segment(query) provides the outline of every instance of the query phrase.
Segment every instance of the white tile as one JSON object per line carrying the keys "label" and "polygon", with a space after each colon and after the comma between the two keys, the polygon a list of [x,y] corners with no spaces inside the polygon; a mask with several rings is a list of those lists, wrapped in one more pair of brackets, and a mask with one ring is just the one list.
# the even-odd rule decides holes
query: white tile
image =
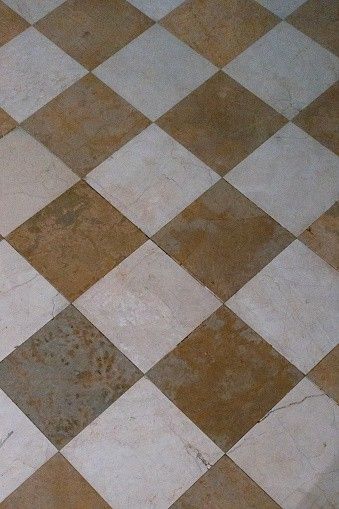
{"label": "white tile", "polygon": [[290,14],[305,2],[307,0],[255,0],[260,4],[268,9],[280,17],[284,18]]}
{"label": "white tile", "polygon": [[77,182],[79,179],[65,164],[31,136],[21,129],[16,129],[0,140],[0,233],[5,236]]}
{"label": "white tile", "polygon": [[302,109],[315,99],[337,80],[339,73],[339,58],[287,23],[282,22],[270,31],[237,57],[224,68],[225,72],[278,111],[288,118],[292,118]]}
{"label": "white tile", "polygon": [[153,123],[90,173],[85,180],[95,189],[149,236],[154,234],[216,182],[220,177],[212,170]]}
{"label": "white tile", "polygon": [[299,128],[293,124],[289,123],[280,130],[225,176],[225,179],[292,233],[298,236],[336,201],[338,192],[339,158],[333,153]]}
{"label": "white tile", "polygon": [[3,239],[0,244],[0,361],[67,306],[68,302],[21,256]]}
{"label": "white tile", "polygon": [[83,67],[35,29],[31,27],[0,48],[0,106],[20,123],[87,73]]}
{"label": "white tile", "polygon": [[143,245],[75,301],[75,306],[116,346],[136,365],[145,372],[149,369],[220,306],[220,301],[206,288],[201,285],[150,240]]}
{"label": "white tile", "polygon": [[338,406],[316,386],[305,378],[289,393],[252,429],[229,451],[228,455],[284,509],[329,509],[337,507],[339,487],[338,462],[339,440],[338,423],[339,413]]}
{"label": "white tile", "polygon": [[107,502],[117,509],[166,509],[216,462],[224,453],[205,435],[147,379],[141,379],[63,449],[62,453]]}
{"label": "white tile", "polygon": [[29,22],[34,23],[57,7],[62,4],[66,0],[3,0],[5,4],[6,4],[19,14]]}
{"label": "white tile", "polygon": [[184,43],[180,41],[161,26],[154,25],[95,69],[94,74],[115,91],[152,120],[156,119],[182,99],[216,72],[217,68]]}
{"label": "white tile", "polygon": [[157,21],[159,20],[171,11],[178,6],[183,3],[184,0],[129,0],[129,2],[147,15],[154,20]]}
{"label": "white tile", "polygon": [[0,388],[0,502],[2,501],[36,471],[41,466],[57,452],[55,448],[48,440],[8,397]]}
{"label": "white tile", "polygon": [[305,373],[313,367],[337,344],[339,324],[339,274],[330,266],[300,242],[296,240],[280,254],[231,298],[227,302],[227,306],[232,310],[278,351]]}

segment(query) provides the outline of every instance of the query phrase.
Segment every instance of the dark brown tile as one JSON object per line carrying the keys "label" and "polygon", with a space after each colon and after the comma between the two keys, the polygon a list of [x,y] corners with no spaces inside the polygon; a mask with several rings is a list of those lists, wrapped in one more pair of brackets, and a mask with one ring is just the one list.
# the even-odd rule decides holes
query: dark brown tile
{"label": "dark brown tile", "polygon": [[339,346],[336,346],[318,365],[317,364],[307,376],[314,382],[326,393],[331,397],[339,404]]}
{"label": "dark brown tile", "polygon": [[0,108],[0,137],[4,136],[6,134],[15,128],[17,124],[16,124],[15,120],[10,117],[5,111]]}
{"label": "dark brown tile", "polygon": [[[15,12],[6,5],[0,0],[0,47],[4,44],[8,42],[23,31],[30,26],[29,23],[22,18]],[[1,118],[0,120],[0,126],[1,124]]]}

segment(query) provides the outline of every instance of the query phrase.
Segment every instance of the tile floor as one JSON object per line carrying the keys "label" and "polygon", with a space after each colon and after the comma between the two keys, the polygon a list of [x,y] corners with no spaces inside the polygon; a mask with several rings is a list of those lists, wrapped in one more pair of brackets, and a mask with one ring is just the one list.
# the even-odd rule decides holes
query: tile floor
{"label": "tile floor", "polygon": [[337,509],[339,505],[339,256],[338,153],[339,2],[331,0],[0,0],[0,509]]}

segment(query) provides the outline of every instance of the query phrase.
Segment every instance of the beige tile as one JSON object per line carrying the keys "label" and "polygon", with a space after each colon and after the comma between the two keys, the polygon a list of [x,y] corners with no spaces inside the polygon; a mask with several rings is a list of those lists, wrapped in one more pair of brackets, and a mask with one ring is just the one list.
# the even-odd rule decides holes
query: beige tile
{"label": "beige tile", "polygon": [[307,376],[324,391],[327,395],[331,397],[339,404],[339,372],[338,368],[339,364],[339,346],[336,346],[320,363],[316,365],[313,369]]}

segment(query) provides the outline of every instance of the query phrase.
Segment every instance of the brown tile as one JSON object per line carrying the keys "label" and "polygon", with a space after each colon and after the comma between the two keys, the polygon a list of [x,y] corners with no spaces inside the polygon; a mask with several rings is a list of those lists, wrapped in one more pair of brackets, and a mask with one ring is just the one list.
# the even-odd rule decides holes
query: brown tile
{"label": "brown tile", "polygon": [[141,372],[73,306],[69,306],[8,356],[0,364],[0,386],[16,404],[35,424],[56,447],[61,448],[67,443],[99,415],[141,377]]}
{"label": "brown tile", "polygon": [[224,180],[221,180],[194,202],[159,231],[153,238],[160,247],[194,275],[217,295],[224,300],[228,299],[284,249],[294,238],[291,234]]}
{"label": "brown tile", "polygon": [[149,378],[204,432],[226,452],[292,388],[304,377],[298,370],[227,308],[223,307],[218,310],[154,367],[148,374]]}
{"label": "brown tile", "polygon": [[39,272],[70,300],[75,299],[142,244],[146,239],[145,235],[118,211],[84,182],[80,181],[9,235],[7,239]]}
{"label": "brown tile", "polygon": [[222,72],[219,72],[193,92],[158,120],[157,124],[178,141],[221,175],[225,174],[271,136],[286,123],[286,119],[276,112],[262,101]]}
{"label": "brown tile", "polygon": [[278,18],[253,0],[192,0],[184,3],[165,17],[161,24],[178,37],[215,64],[220,67],[224,66],[278,23]]}
{"label": "brown tile", "polygon": [[339,5],[338,0],[309,0],[303,4],[287,18],[287,21],[320,44],[339,56]]}
{"label": "brown tile", "polygon": [[339,346],[336,346],[318,365],[314,367],[308,375],[308,377],[322,389],[326,393],[331,397],[339,404]]}
{"label": "brown tile", "polygon": [[29,23],[22,18],[15,12],[6,5],[0,0],[0,47],[9,41],[30,26]]}
{"label": "brown tile", "polygon": [[16,490],[0,504],[1,509],[109,509],[110,507],[88,483],[68,462],[62,455],[58,453],[47,462],[30,477]]}
{"label": "brown tile", "polygon": [[81,177],[85,175],[147,126],[151,122],[93,75],[87,75],[37,112],[22,124],[25,129],[57,155],[73,170]]}
{"label": "brown tile", "polygon": [[67,1],[35,24],[40,31],[86,68],[93,69],[131,41],[154,23],[146,15],[124,0],[65,0]]}
{"label": "brown tile", "polygon": [[336,83],[323,94],[298,114],[298,116],[292,121],[297,125],[303,129],[321,143],[334,152],[339,155],[339,129],[338,125],[339,113],[339,83]]}
{"label": "brown tile", "polygon": [[5,111],[0,108],[0,137],[4,136],[6,134],[16,127],[17,124],[16,124],[15,120],[10,117]]}

